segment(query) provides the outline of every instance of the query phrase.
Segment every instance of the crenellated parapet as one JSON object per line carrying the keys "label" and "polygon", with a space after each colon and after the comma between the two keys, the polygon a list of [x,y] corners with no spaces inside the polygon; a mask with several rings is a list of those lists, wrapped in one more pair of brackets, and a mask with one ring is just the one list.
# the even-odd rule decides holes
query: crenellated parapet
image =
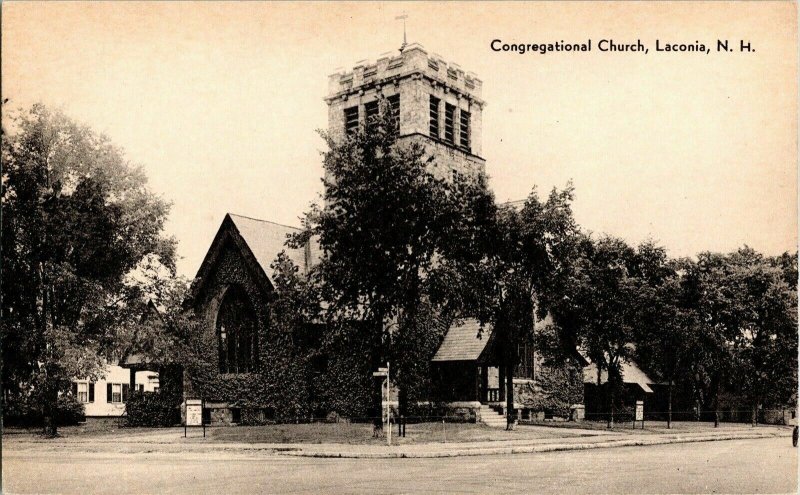
{"label": "crenellated parapet", "polygon": [[473,72],[465,72],[458,64],[449,63],[436,53],[429,54],[420,44],[414,43],[406,46],[402,52],[392,52],[384,53],[375,61],[364,60],[357,62],[351,70],[340,69],[329,76],[327,102],[340,98],[345,98],[356,92],[367,91],[371,88],[398,83],[404,79],[413,77],[424,78],[433,86],[442,88],[472,101],[473,104],[481,106],[485,105],[482,99],[482,82]]}
{"label": "crenellated parapet", "polygon": [[482,99],[482,81],[470,72],[465,72],[459,65],[447,62],[437,54],[430,54],[420,45],[415,43],[406,46],[402,51],[383,54],[374,61],[358,61],[351,70],[338,70],[329,76],[328,94],[325,99],[329,109],[329,133],[334,136],[342,136],[359,128],[365,128],[370,116],[378,111],[378,101],[385,98],[398,114],[398,139],[422,143],[435,160],[431,162],[431,168],[440,177],[450,177],[456,173],[468,176],[485,174],[485,162],[482,157],[482,113],[485,103]]}

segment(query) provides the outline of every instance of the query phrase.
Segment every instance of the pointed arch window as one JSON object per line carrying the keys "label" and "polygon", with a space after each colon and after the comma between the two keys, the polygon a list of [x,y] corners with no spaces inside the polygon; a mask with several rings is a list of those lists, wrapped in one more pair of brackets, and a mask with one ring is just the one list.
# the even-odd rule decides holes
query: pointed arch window
{"label": "pointed arch window", "polygon": [[254,371],[257,364],[258,350],[256,317],[255,312],[244,290],[240,287],[234,286],[227,291],[220,306],[218,315],[216,332],[218,341],[219,367],[221,373],[246,373]]}

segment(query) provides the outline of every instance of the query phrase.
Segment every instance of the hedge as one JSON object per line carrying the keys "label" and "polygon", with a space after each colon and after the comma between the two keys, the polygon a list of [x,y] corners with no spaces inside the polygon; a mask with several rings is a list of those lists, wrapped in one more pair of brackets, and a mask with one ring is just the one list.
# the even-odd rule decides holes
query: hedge
{"label": "hedge", "polygon": [[[11,396],[3,407],[3,423],[8,426],[21,426],[28,427],[41,426],[45,423],[40,404],[28,395]],[[84,406],[73,394],[65,393],[58,397],[55,421],[58,426],[70,426],[85,421],[85,411]]]}
{"label": "hedge", "polygon": [[140,392],[138,391],[130,395],[126,404],[127,422],[129,426],[162,427],[173,426],[180,423],[181,419],[180,414],[180,406],[175,400],[174,396],[157,392]]}

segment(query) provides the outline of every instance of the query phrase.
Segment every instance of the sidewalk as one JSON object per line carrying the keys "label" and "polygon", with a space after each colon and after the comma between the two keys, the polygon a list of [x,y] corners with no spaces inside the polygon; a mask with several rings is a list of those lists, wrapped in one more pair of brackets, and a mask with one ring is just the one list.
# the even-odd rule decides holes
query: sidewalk
{"label": "sidewalk", "polygon": [[546,438],[534,440],[511,440],[459,443],[435,443],[391,446],[367,445],[339,445],[331,444],[309,445],[298,445],[296,450],[286,450],[283,455],[311,457],[346,458],[429,458],[530,453],[636,446],[745,439],[771,438],[792,435],[790,430],[779,428],[758,428],[753,430],[735,429],[727,429],[698,433],[639,434],[632,432],[618,431],[604,432],[593,430],[561,430],[565,435],[560,438]]}
{"label": "sidewalk", "polygon": [[[529,453],[682,443],[781,437],[791,437],[791,428],[762,426],[757,428],[723,428],[688,432],[641,433],[622,430],[603,431],[587,429],[558,429],[559,436],[554,437],[448,443],[444,442],[396,445],[325,443],[269,443],[213,442],[203,438],[200,429],[189,430],[189,438],[183,438],[183,428],[175,428],[141,431],[131,435],[110,435],[85,438],[69,438],[50,440],[4,436],[3,446],[6,453],[47,450],[56,453],[76,452],[102,454],[108,453],[189,454],[222,453],[229,455],[259,456],[270,455],[331,458],[431,458]],[[516,428],[554,430],[545,426],[520,426]]]}

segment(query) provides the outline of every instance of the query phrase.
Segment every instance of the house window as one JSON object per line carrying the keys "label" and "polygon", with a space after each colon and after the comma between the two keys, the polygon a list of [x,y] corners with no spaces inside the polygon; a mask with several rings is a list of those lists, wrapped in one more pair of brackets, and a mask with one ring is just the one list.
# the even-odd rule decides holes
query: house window
{"label": "house window", "polygon": [[430,95],[430,113],[429,134],[431,137],[440,138],[439,129],[439,111],[440,99]]}
{"label": "house window", "polygon": [[449,104],[445,104],[445,141],[455,145],[455,127],[454,129],[455,121],[455,106]]}
{"label": "house window", "polygon": [[107,383],[107,403],[124,403],[128,400],[130,393],[130,385],[127,383]]}
{"label": "house window", "polygon": [[219,368],[221,373],[247,373],[255,370],[258,352],[255,313],[244,290],[235,285],[228,290],[220,306],[217,321],[217,328],[219,359]]}
{"label": "house window", "polygon": [[347,134],[350,134],[356,132],[358,128],[359,122],[359,110],[358,106],[355,106],[344,109],[345,130]]}
{"label": "house window", "polygon": [[77,384],[77,400],[80,402],[85,403],[89,402],[88,391],[88,383],[82,382]]}
{"label": "house window", "polygon": [[470,150],[470,113],[461,109],[460,114],[460,146],[468,151]]}
{"label": "house window", "polygon": [[320,353],[313,356],[310,361],[312,371],[317,374],[323,374],[327,371],[328,367],[328,355],[326,354]]}

